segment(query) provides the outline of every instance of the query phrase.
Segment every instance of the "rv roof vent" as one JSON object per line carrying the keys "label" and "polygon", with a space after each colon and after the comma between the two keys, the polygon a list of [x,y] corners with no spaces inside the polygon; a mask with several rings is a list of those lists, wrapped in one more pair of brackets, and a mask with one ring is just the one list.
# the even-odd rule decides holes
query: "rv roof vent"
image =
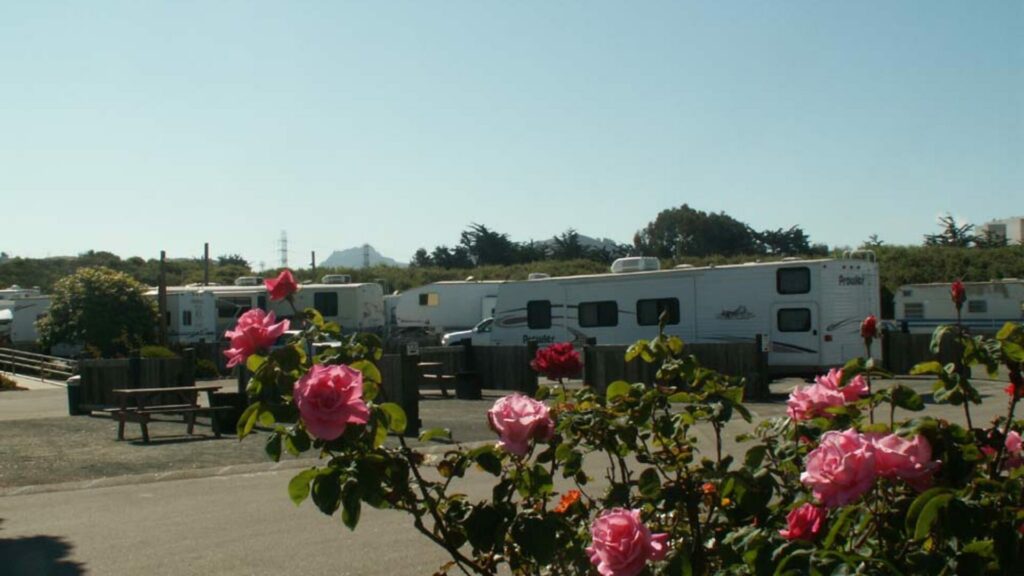
{"label": "rv roof vent", "polygon": [[619,273],[660,270],[660,263],[658,259],[654,257],[627,257],[625,258],[620,258],[614,261],[611,266],[612,273]]}
{"label": "rv roof vent", "polygon": [[785,257],[781,260],[784,262],[788,262],[797,261],[801,259],[801,258],[793,256],[787,256],[789,257]]}
{"label": "rv roof vent", "polygon": [[536,280],[548,278],[550,277],[550,274],[541,272],[534,272],[528,274],[528,280]]}
{"label": "rv roof vent", "polygon": [[323,276],[321,280],[322,284],[346,284],[351,283],[351,276],[347,274],[329,274]]}
{"label": "rv roof vent", "polygon": [[874,262],[877,260],[876,255],[872,250],[848,250],[843,252],[843,259],[858,259],[865,260],[869,262]]}
{"label": "rv roof vent", "polygon": [[243,276],[235,279],[234,284],[236,286],[257,286],[261,284],[261,278],[253,276]]}
{"label": "rv roof vent", "polygon": [[695,267],[691,264],[679,264],[674,267],[676,269],[691,269]]}
{"label": "rv roof vent", "polygon": [[1015,277],[1006,277],[1001,279],[1004,282],[1016,282],[1020,280],[1019,278]]}

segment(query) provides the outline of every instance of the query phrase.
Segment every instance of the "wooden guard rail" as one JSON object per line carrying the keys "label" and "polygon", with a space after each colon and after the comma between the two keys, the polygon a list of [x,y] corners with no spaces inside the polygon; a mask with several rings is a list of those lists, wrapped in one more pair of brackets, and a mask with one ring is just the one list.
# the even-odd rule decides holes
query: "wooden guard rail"
{"label": "wooden guard rail", "polygon": [[28,352],[7,348],[0,348],[0,370],[16,373],[23,373],[27,372],[34,373],[42,380],[46,380],[48,376],[53,375],[58,377],[57,379],[64,380],[76,373],[78,368],[77,361],[69,359]]}

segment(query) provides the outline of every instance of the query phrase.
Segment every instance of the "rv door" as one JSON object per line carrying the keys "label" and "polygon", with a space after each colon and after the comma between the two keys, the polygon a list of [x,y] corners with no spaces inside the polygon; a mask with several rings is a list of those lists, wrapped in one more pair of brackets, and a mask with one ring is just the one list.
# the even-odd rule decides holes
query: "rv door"
{"label": "rv door", "polygon": [[811,302],[789,302],[772,306],[771,349],[769,353],[769,365],[776,367],[783,367],[816,369],[820,367],[821,347],[818,304]]}

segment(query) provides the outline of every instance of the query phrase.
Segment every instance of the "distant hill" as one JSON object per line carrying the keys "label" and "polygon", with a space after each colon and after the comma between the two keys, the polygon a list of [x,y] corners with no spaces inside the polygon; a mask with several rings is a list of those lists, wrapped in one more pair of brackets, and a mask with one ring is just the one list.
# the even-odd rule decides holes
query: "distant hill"
{"label": "distant hill", "polygon": [[347,268],[358,269],[363,268],[368,256],[369,266],[383,265],[403,268],[408,266],[408,263],[399,262],[391,258],[382,255],[378,252],[369,243],[361,246],[333,252],[328,258],[317,264],[325,268]]}

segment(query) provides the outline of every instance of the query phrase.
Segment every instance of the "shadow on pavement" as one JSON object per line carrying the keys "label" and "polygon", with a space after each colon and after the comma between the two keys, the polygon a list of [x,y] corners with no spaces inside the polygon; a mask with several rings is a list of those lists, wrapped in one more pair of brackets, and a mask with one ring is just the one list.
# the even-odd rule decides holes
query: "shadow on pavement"
{"label": "shadow on pavement", "polygon": [[13,576],[75,576],[85,574],[82,564],[68,560],[72,546],[61,538],[45,536],[33,536],[9,539],[0,538],[0,558],[3,566],[0,570],[3,574]]}

